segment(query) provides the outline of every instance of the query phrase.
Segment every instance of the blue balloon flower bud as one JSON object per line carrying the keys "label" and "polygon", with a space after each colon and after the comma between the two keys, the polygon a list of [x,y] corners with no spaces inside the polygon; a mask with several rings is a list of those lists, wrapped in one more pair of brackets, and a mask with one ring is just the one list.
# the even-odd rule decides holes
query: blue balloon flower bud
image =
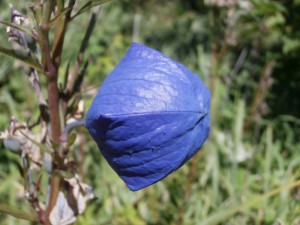
{"label": "blue balloon flower bud", "polygon": [[210,122],[209,116],[210,102],[210,93],[208,89],[198,77],[181,64],[167,57],[158,51],[142,45],[134,43],[129,49],[124,57],[103,83],[86,116],[86,125],[90,133],[98,145],[103,155],[110,165],[123,180],[131,190],[135,191],[150,185],[162,179],[180,167],[196,153],[208,137]]}

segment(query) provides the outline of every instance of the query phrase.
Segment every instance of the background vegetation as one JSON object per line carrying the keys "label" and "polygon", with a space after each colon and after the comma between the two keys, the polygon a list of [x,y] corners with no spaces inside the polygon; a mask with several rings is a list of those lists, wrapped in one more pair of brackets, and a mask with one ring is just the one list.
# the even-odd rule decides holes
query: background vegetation
{"label": "background vegetation", "polygon": [[[135,41],[152,47],[181,62],[200,76],[209,87],[212,94],[211,111],[211,132],[209,140],[198,154],[179,170],[162,181],[139,192],[130,192],[105,161],[94,143],[84,129],[80,129],[73,151],[77,169],[84,178],[84,182],[92,186],[97,199],[91,202],[84,214],[79,217],[76,224],[88,225],[113,224],[127,225],[159,224],[163,225],[178,224],[190,225],[197,224],[287,224],[300,225],[300,187],[289,188],[291,183],[300,179],[300,0],[203,0],[178,0],[168,1],[148,0],[114,0],[103,6],[88,47],[86,57],[90,62],[84,79],[82,95],[87,109],[100,84],[123,56],[131,42]],[[24,70],[19,63],[0,54],[0,130],[5,130],[12,115],[21,121],[33,120],[38,117],[37,103]],[[0,142],[0,202],[7,202],[29,211],[29,205],[22,198],[22,180],[18,170],[19,157],[9,151]],[[75,59],[89,19],[88,13],[69,26],[63,53],[62,68],[66,68],[68,63]],[[13,217],[0,214],[0,224],[28,224]],[[0,1],[1,19],[9,21],[10,10],[7,2]],[[15,0],[11,1],[17,9],[25,11],[28,5],[27,1]],[[10,45],[3,25],[0,30],[0,45]]]}

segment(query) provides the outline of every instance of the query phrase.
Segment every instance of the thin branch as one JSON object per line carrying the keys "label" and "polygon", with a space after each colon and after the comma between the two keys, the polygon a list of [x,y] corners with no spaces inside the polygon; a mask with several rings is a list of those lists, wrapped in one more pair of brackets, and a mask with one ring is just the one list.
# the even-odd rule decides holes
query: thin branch
{"label": "thin branch", "polygon": [[[39,44],[40,44],[43,57],[43,62],[45,69],[45,74],[48,78],[48,101],[50,120],[51,130],[51,134],[52,140],[55,145],[59,144],[59,139],[61,132],[59,110],[59,94],[57,85],[58,77],[58,70],[59,64],[55,63],[51,57],[51,52],[49,40],[50,19],[55,5],[55,1],[49,0],[45,2],[44,15],[41,25],[39,27]],[[49,202],[48,202],[45,215],[46,219],[45,224],[47,225],[51,225],[50,219],[50,215],[53,208],[56,204],[61,185],[61,178],[55,175],[51,175],[50,181]],[[54,162],[59,166],[63,164],[63,160],[58,154],[54,153]]]}
{"label": "thin branch", "polygon": [[52,61],[51,57],[49,39],[49,25],[43,22],[40,26],[39,29],[39,43],[41,48],[42,54],[42,62],[44,66],[44,74],[49,77],[55,77],[57,73],[56,69]]}
{"label": "thin branch", "polygon": [[110,0],[90,0],[92,1],[88,1],[84,6],[83,5],[73,17],[72,15],[72,19],[73,19],[79,15],[89,10],[90,10],[90,9],[103,4],[112,1]]}
{"label": "thin branch", "polygon": [[55,18],[53,18],[50,22],[50,26],[51,26],[57,23],[57,21],[68,13],[73,9],[73,5],[72,7],[68,7],[58,11],[58,13],[56,13]]}
{"label": "thin branch", "polygon": [[[48,92],[50,116],[50,120],[52,136],[52,140],[54,144],[58,144],[59,143],[59,139],[61,132],[60,124],[59,109],[59,97],[57,83],[57,76],[55,76],[55,77],[49,80],[48,87]],[[50,183],[51,190],[49,191],[50,195],[49,198],[49,202],[46,211],[46,225],[51,225],[50,220],[50,214],[52,210],[56,203],[60,189],[61,183],[61,178],[53,175],[51,178]],[[63,163],[63,161],[57,153],[54,158],[53,156],[55,163],[56,161],[59,165]]]}
{"label": "thin branch", "polygon": [[[76,2],[76,0],[70,0],[68,7],[70,9],[66,12],[64,17],[62,16],[59,18],[57,20],[55,24],[55,31],[53,43],[52,54],[53,61],[55,64],[56,68],[58,68],[60,64],[61,60],[62,51],[64,42],[64,40],[68,24],[69,23],[72,11],[73,8]],[[58,8],[58,14],[61,14],[62,12],[62,8],[61,4]]]}

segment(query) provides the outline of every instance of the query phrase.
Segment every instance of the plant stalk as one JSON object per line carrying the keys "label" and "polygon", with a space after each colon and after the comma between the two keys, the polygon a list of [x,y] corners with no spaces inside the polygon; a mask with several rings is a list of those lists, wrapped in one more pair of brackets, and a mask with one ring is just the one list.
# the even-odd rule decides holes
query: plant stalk
{"label": "plant stalk", "polygon": [[[52,146],[54,147],[59,144],[59,140],[61,133],[60,121],[59,110],[59,93],[57,84],[58,76],[58,70],[59,64],[53,62],[51,55],[51,49],[49,41],[49,33],[50,25],[49,25],[51,17],[54,7],[54,1],[47,1],[45,6],[45,13],[42,22],[39,27],[39,44],[40,44],[43,57],[44,73],[47,76],[48,80],[47,88],[48,92],[48,103],[50,120],[51,132],[51,138],[54,145]],[[51,225],[50,218],[51,212],[57,201],[58,195],[60,190],[61,178],[53,174],[50,179],[50,188],[49,199],[47,207],[45,213],[45,225]],[[63,162],[58,154],[55,152],[53,156],[54,162],[54,166],[60,166],[61,162]]]}

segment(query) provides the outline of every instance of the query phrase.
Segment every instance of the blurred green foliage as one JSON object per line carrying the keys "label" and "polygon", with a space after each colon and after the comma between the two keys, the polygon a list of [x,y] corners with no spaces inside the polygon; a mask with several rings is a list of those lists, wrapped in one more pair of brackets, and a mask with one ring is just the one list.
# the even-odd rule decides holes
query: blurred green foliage
{"label": "blurred green foliage", "polygon": [[[82,131],[87,140],[84,146],[84,162],[79,166],[86,182],[93,186],[97,199],[91,203],[86,212],[80,216],[76,224],[88,225],[111,224],[129,225],[156,224],[166,225],[175,224],[289,224],[298,225],[300,221],[300,187],[283,191],[239,212],[227,215],[225,210],[236,207],[242,208],[250,202],[263,194],[300,178],[300,0],[244,0],[236,1],[208,0],[204,1],[190,0],[159,1],[129,0],[115,1],[102,7],[99,20],[87,51],[90,62],[84,83],[85,91],[82,93],[88,106],[101,82],[119,61],[133,40],[150,46],[181,62],[198,74],[210,88],[212,93],[211,112],[211,135],[204,147],[190,162],[164,180],[139,192],[130,192],[104,160],[86,131]],[[0,131],[5,129],[12,115],[21,121],[37,119],[37,104],[23,69],[19,64],[0,55]],[[22,182],[18,170],[19,158],[7,150],[0,144],[0,175],[1,179],[0,202],[8,202],[21,208],[29,207],[21,200]],[[76,57],[89,18],[87,14],[70,24],[64,49],[63,68]],[[25,222],[0,214],[1,224],[26,224]],[[1,19],[9,20],[9,8],[7,2],[1,1]],[[25,1],[16,0],[11,2],[19,9],[25,10],[27,5]],[[0,42],[9,44],[3,26],[0,30]],[[74,148],[74,159],[79,154],[80,146]]]}

